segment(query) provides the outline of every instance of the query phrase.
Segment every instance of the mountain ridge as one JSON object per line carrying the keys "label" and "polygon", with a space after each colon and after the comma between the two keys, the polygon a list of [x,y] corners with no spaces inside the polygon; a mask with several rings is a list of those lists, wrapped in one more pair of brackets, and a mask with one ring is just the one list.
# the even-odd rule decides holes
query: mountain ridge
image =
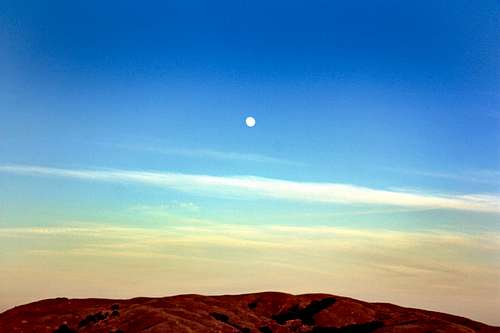
{"label": "mountain ridge", "polygon": [[412,333],[444,333],[448,332],[467,333],[500,333],[500,327],[494,327],[469,319],[449,314],[425,310],[403,307],[388,303],[371,303],[341,296],[326,294],[310,294],[294,295],[278,292],[262,292],[253,294],[209,296],[192,294],[164,297],[140,297],[129,299],[104,299],[98,298],[78,299],[58,298],[42,300],[15,307],[0,314],[0,332],[24,332],[76,333],[85,332],[125,333],[144,332],[153,333],[160,332],[191,333],[195,332],[212,333],[330,333],[334,332],[385,333],[407,332]]}

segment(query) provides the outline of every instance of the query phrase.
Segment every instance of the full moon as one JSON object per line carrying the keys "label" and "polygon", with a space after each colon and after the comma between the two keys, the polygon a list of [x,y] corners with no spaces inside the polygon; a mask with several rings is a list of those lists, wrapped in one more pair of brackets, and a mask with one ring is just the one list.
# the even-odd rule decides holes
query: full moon
{"label": "full moon", "polygon": [[246,126],[247,125],[249,127],[254,127],[256,123],[256,122],[255,118],[254,118],[250,116],[245,119]]}

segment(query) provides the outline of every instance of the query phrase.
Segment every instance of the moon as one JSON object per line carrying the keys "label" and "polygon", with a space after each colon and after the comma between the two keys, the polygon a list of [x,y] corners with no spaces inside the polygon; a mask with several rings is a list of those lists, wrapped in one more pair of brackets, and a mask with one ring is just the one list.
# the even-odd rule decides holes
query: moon
{"label": "moon", "polygon": [[255,118],[254,118],[250,116],[245,119],[246,126],[247,125],[249,127],[254,127],[256,123],[256,122]]}

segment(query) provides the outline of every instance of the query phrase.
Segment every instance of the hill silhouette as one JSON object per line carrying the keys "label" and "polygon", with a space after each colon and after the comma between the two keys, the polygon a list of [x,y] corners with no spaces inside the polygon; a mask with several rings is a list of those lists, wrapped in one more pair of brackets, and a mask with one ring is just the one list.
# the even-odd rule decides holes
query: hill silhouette
{"label": "hill silhouette", "polygon": [[186,333],[190,332],[217,333],[330,333],[334,332],[385,333],[406,332],[410,333],[453,332],[459,333],[488,332],[500,332],[500,328],[486,325],[466,318],[430,311],[402,307],[385,303],[369,303],[349,298],[325,294],[315,294],[293,295],[275,292],[265,292],[252,294],[217,296],[185,295],[159,298],[148,298],[144,297],[125,300],[95,299],[74,299],[60,298],[44,300],[16,307],[0,314],[0,332],[41,332],[60,333],[91,332],[120,333],[149,332],[165,332]]}

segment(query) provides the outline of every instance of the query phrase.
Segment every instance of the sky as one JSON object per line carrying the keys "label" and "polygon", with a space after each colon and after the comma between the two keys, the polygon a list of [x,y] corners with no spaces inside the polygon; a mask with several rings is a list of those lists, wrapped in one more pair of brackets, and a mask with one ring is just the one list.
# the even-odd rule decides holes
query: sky
{"label": "sky", "polygon": [[[143,3],[128,1],[5,1],[0,12],[0,295],[0,310],[38,299],[52,297],[111,297],[160,296],[187,293],[217,294],[277,290],[295,293],[323,292],[448,312],[499,325],[500,287],[500,4],[496,1],[214,1],[154,1]],[[244,125],[247,116],[256,118],[255,128]]]}

